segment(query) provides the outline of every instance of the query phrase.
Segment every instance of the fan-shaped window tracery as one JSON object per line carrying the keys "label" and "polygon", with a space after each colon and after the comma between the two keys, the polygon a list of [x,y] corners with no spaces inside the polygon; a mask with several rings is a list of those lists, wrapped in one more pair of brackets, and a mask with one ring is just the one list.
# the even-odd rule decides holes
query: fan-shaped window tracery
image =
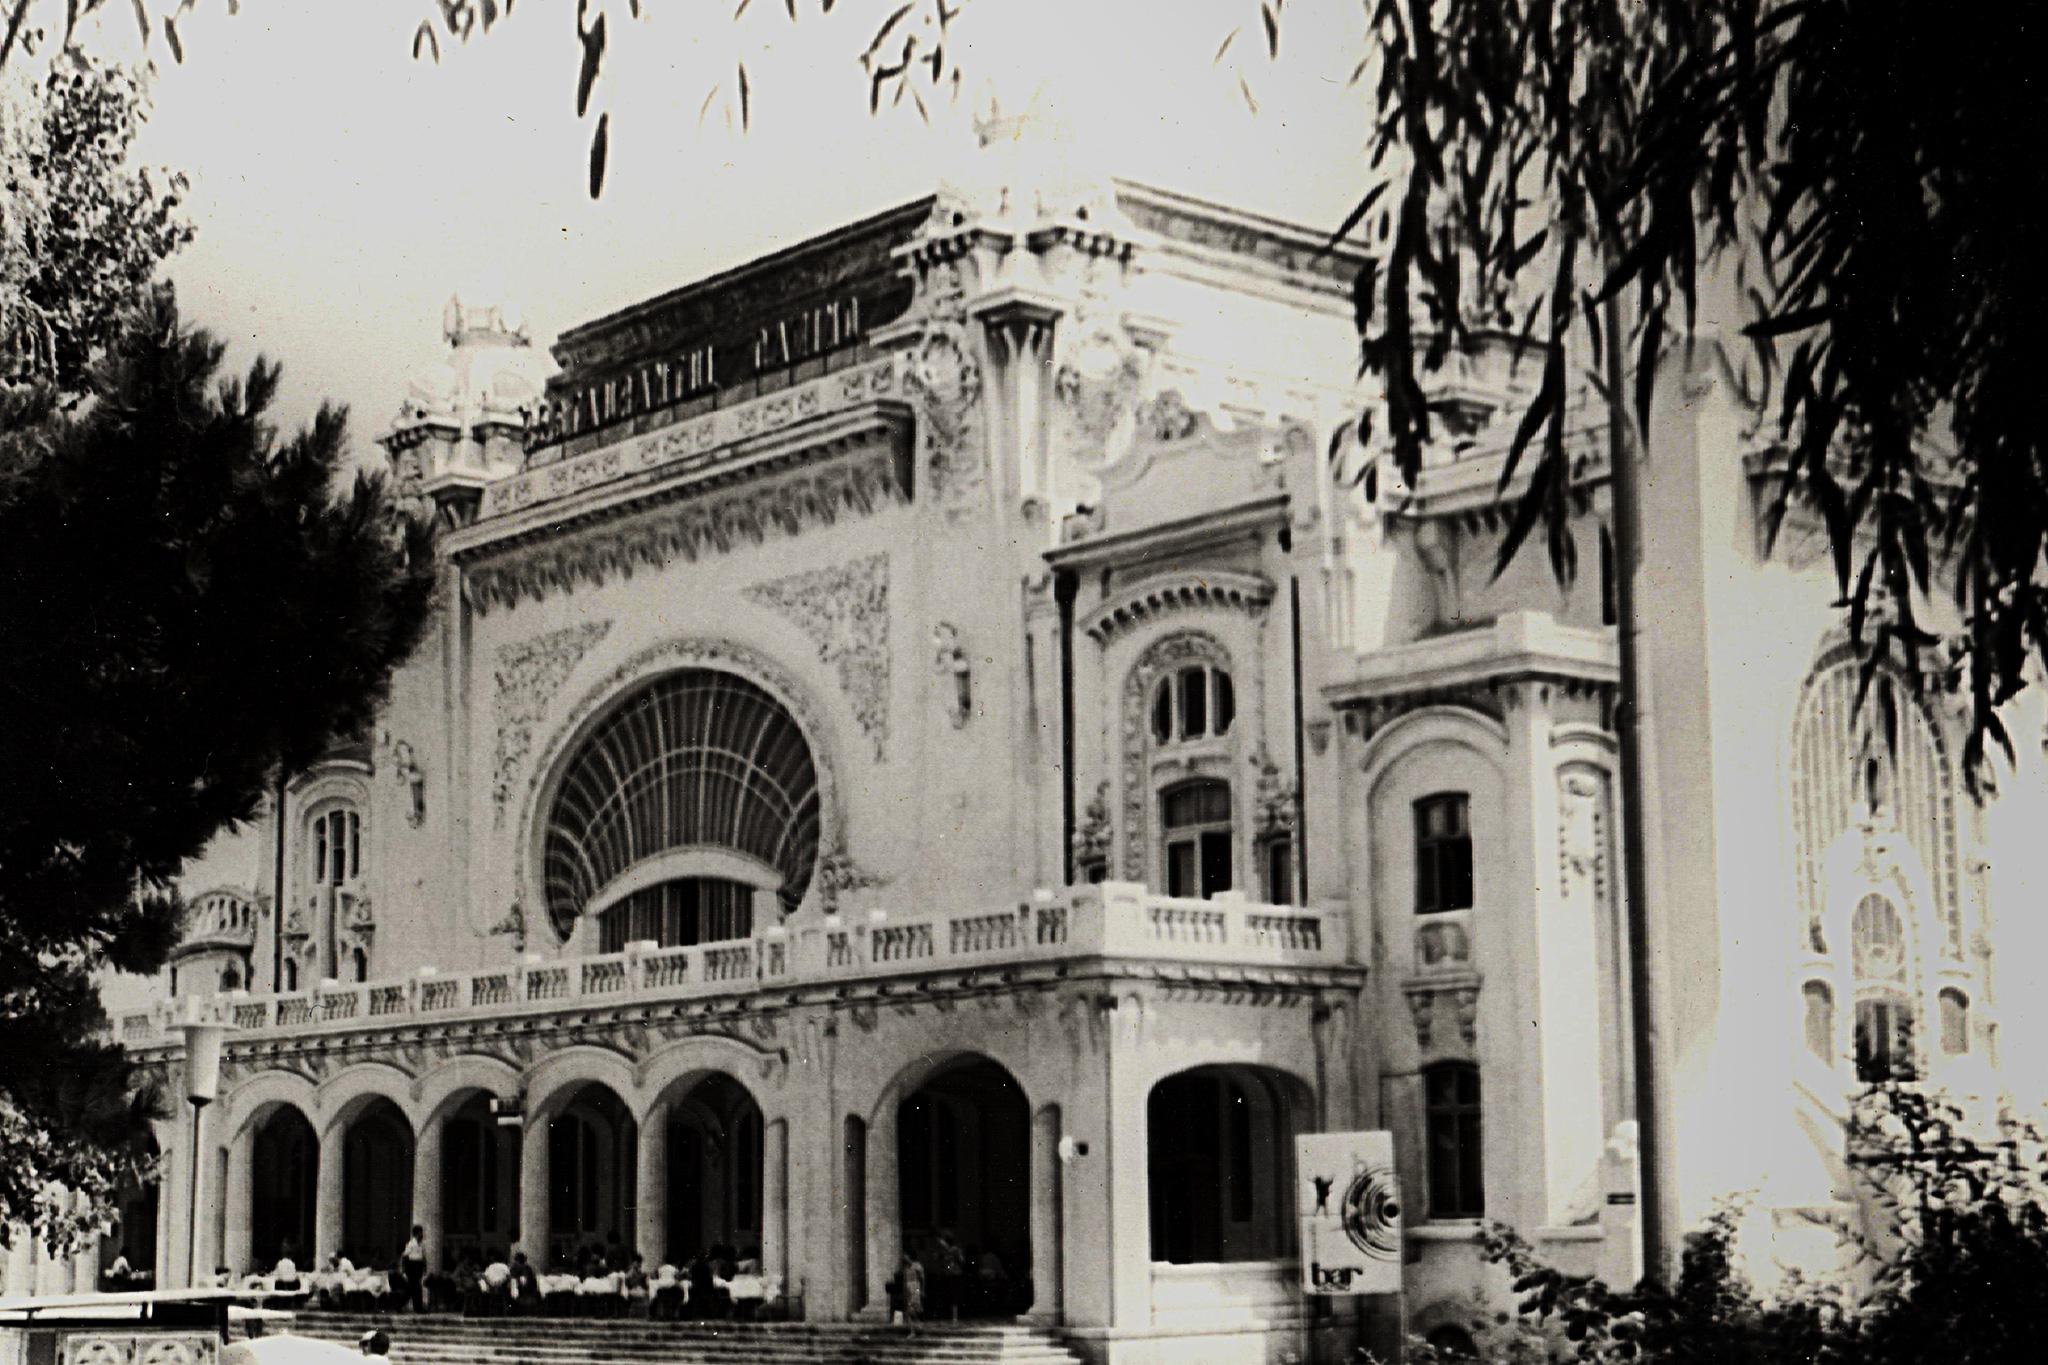
{"label": "fan-shaped window tracery", "polygon": [[[738,675],[694,668],[667,675],[638,689],[599,723],[571,759],[554,792],[542,854],[547,912],[557,933],[566,940],[576,920],[618,882],[658,858],[696,848],[736,854],[761,867],[764,881],[774,885],[786,914],[798,905],[811,880],[819,837],[819,781],[809,745],[797,723],[769,693]],[[635,901],[662,886],[641,874]]]}

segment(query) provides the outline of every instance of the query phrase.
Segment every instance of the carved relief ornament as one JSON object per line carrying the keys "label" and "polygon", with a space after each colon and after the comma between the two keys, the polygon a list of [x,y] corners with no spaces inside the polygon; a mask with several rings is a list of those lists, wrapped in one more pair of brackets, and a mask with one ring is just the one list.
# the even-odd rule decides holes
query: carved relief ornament
{"label": "carved relief ornament", "polygon": [[607,635],[612,623],[607,619],[562,628],[498,648],[495,667],[496,707],[493,798],[495,828],[502,828],[512,786],[531,749],[534,729],[550,702],[586,653]]}
{"label": "carved relief ornament", "polygon": [[803,572],[743,589],[742,597],[770,608],[792,621],[816,645],[818,661],[833,667],[858,724],[872,741],[877,762],[885,758],[889,717],[889,581],[887,553],[881,553],[829,568]]}

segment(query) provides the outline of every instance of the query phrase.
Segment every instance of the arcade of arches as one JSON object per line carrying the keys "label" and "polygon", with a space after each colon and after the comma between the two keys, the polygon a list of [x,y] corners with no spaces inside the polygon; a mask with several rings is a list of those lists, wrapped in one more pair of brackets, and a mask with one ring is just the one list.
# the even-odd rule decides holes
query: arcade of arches
{"label": "arcade of arches", "polygon": [[[543,1248],[547,1264],[571,1264],[583,1249],[632,1249],[656,1264],[724,1246],[737,1258],[760,1257],[771,1273],[788,1270],[789,1238],[826,1238],[847,1249],[846,1309],[879,1311],[898,1258],[907,1250],[933,1268],[954,1264],[958,1277],[942,1287],[967,1317],[1059,1312],[1061,1180],[1059,1105],[1035,1111],[1018,1079],[991,1058],[971,1052],[912,1074],[869,1119],[847,1115],[839,1226],[791,1228],[788,1122],[769,1122],[745,1082],[717,1069],[690,1073],[635,1101],[594,1079],[552,1091],[520,1122],[505,1122],[492,1092],[479,1088],[448,1095],[416,1131],[404,1108],[382,1095],[352,1100],[320,1130],[290,1101],[266,1104],[228,1141],[222,1263],[240,1273],[268,1268],[285,1255],[307,1269],[338,1250],[358,1265],[392,1265],[412,1223],[425,1223],[437,1266]],[[1293,1138],[1311,1107],[1305,1084],[1281,1072],[1250,1065],[1200,1065],[1159,1079],[1145,1099],[1149,1261],[1168,1266],[1283,1261],[1294,1252],[1289,1203]]]}

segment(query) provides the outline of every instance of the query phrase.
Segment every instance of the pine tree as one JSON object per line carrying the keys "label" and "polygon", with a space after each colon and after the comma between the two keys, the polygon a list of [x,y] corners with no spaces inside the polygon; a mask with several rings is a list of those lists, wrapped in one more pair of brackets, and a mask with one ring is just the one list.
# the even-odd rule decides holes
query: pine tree
{"label": "pine tree", "polygon": [[151,1102],[106,1031],[93,980],[101,968],[154,972],[174,944],[183,912],[172,879],[213,835],[253,818],[274,771],[313,759],[334,736],[361,733],[428,618],[435,578],[428,529],[401,514],[379,479],[362,474],[335,492],[348,450],[344,413],[325,407],[305,430],[280,440],[268,417],[280,371],[260,359],[243,378],[221,376],[222,344],[183,323],[168,289],[146,295],[84,379],[84,401],[66,405],[52,388],[11,391],[0,431],[0,720],[0,1162],[0,1220],[26,1219],[60,1243],[71,1220],[43,1194],[50,1180],[103,1202],[134,1163],[126,1139]]}

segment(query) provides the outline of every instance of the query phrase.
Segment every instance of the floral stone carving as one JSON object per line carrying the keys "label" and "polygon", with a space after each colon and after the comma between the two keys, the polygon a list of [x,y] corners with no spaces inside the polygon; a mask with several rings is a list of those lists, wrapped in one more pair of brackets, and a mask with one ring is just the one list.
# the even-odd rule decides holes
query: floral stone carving
{"label": "floral stone carving", "polygon": [[770,607],[796,624],[815,643],[820,662],[833,666],[858,723],[873,743],[877,762],[885,757],[888,727],[889,661],[888,555],[881,552],[840,566],[803,572],[744,589],[742,595],[750,601]]}
{"label": "floral stone carving", "polygon": [[967,325],[963,283],[957,263],[937,268],[924,283],[929,314],[922,336],[906,363],[903,388],[920,412],[921,464],[929,473],[933,489],[945,506],[963,506],[985,483],[985,451],[979,410],[984,378]]}
{"label": "floral stone carving", "polygon": [[516,778],[531,751],[534,730],[549,704],[582,657],[608,633],[612,623],[608,620],[555,629],[525,641],[504,645],[496,653],[496,744],[493,791],[495,828],[503,828],[507,802]]}

